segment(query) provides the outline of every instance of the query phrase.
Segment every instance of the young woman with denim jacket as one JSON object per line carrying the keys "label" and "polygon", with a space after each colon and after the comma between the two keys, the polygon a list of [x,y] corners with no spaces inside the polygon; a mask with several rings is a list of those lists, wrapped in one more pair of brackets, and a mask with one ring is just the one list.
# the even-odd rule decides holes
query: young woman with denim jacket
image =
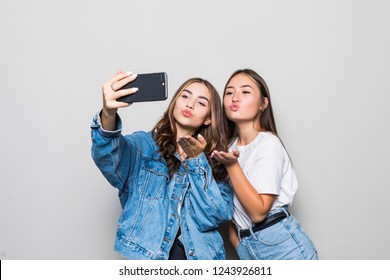
{"label": "young woman with denim jacket", "polygon": [[235,71],[228,80],[225,86],[223,99],[224,109],[228,122],[230,146],[228,153],[216,151],[212,152],[212,157],[225,164],[234,190],[234,206],[233,223],[230,224],[229,235],[231,241],[241,259],[319,259],[316,250],[311,240],[298,221],[287,209],[292,202],[298,186],[297,180],[289,157],[277,134],[268,88],[265,82],[255,71],[248,69]]}
{"label": "young woman with denim jacket", "polygon": [[96,164],[111,185],[118,189],[122,210],[119,220],[115,245],[115,250],[128,259],[226,259],[222,237],[217,229],[219,225],[231,219],[233,210],[231,185],[227,183],[227,175],[225,167],[217,161],[211,159],[211,152],[216,149],[227,151],[226,133],[220,128],[225,126],[220,98],[214,87],[207,81],[200,78],[188,79],[176,92],[162,118],[150,132],[139,131],[125,136],[121,134],[121,120],[117,113],[118,108],[130,106],[131,104],[115,101],[119,97],[136,92],[136,88],[120,89],[126,84],[136,79],[136,75],[119,71],[103,85],[103,109],[94,117],[92,125],[92,156]]}

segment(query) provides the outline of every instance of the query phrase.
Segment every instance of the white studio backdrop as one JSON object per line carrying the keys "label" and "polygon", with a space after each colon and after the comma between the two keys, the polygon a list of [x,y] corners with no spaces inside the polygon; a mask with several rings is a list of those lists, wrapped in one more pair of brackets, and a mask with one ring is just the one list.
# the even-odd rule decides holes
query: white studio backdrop
{"label": "white studio backdrop", "polygon": [[[232,72],[239,68],[252,68],[262,75],[269,85],[279,133],[293,161],[300,185],[292,210],[316,244],[321,259],[390,259],[390,250],[387,200],[390,195],[389,149],[390,55],[390,3],[386,1],[333,1],[285,0],[277,1],[251,0],[142,1],[124,0],[98,1],[0,0],[0,129],[0,259],[122,259],[113,249],[117,220],[121,211],[116,190],[110,186],[95,166],[90,156],[90,123],[93,116],[102,106],[101,85],[119,69],[138,73],[162,71],[168,72],[170,97],[184,80],[198,75],[211,81],[221,93],[225,82]],[[124,124],[124,133],[150,129],[162,115],[169,102],[136,104],[120,111]],[[231,260],[237,257],[228,245],[228,255]]]}

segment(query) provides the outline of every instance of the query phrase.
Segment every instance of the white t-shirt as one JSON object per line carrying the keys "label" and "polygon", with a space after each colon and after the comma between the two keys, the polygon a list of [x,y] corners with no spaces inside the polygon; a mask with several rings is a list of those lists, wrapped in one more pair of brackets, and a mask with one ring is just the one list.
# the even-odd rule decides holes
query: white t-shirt
{"label": "white t-shirt", "polygon": [[[271,208],[273,210],[283,206],[291,204],[298,187],[298,182],[289,157],[280,140],[278,137],[269,132],[260,132],[252,142],[244,146],[237,146],[237,138],[230,147],[229,151],[235,149],[239,150],[240,154],[238,161],[249,181],[258,192],[260,194],[272,194],[277,195],[275,200]],[[253,226],[251,219],[241,204],[236,195],[234,195],[234,207],[233,222],[241,228],[249,228]]]}

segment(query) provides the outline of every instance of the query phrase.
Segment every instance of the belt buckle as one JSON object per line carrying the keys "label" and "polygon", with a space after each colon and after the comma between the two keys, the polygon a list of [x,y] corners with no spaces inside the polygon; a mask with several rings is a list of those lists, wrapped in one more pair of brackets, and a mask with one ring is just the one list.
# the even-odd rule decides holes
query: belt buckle
{"label": "belt buckle", "polygon": [[250,230],[248,229],[243,229],[245,230],[240,230],[239,233],[240,240],[241,239],[245,237],[250,236]]}

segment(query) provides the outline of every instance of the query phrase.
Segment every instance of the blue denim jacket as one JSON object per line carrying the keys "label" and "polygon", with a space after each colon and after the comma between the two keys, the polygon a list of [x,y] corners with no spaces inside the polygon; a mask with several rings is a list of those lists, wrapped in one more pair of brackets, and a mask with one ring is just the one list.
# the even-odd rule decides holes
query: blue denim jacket
{"label": "blue denim jacket", "polygon": [[111,185],[119,190],[118,194],[122,208],[122,212],[118,222],[115,250],[128,259],[154,259],[159,260],[168,259],[170,249],[180,226],[187,259],[226,259],[222,238],[216,227],[231,219],[233,210],[231,185],[222,182],[217,183],[212,176],[212,170],[204,154],[196,158],[186,160],[187,168],[182,164],[171,180],[169,176],[169,171],[164,158],[160,157],[159,150],[150,132],[137,132],[125,136],[121,134],[121,121],[118,115],[117,130],[112,132],[104,130],[101,126],[99,114],[94,117],[91,127],[92,149],[92,156],[96,164]]}

